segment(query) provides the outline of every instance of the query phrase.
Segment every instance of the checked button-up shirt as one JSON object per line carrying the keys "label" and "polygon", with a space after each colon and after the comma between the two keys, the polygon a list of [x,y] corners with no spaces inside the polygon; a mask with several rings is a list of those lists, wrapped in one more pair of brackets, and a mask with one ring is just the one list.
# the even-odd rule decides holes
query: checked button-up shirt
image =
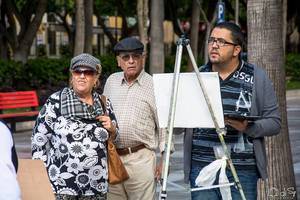
{"label": "checked button-up shirt", "polygon": [[158,124],[157,111],[155,102],[153,80],[151,76],[143,70],[133,84],[128,84],[125,79],[123,72],[118,72],[111,75],[106,82],[103,94],[111,100],[119,126],[119,137],[116,144],[118,148],[134,147],[140,144],[145,144],[149,149],[156,150],[158,146],[161,152],[164,150],[165,140],[165,133],[159,129]]}

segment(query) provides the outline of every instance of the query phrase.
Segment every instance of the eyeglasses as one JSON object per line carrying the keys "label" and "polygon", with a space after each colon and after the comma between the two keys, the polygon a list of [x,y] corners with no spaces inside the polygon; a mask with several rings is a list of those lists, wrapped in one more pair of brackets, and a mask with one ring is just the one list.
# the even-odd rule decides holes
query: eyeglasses
{"label": "eyeglasses", "polygon": [[226,45],[232,45],[237,46],[238,44],[233,43],[229,42],[228,43],[225,39],[221,38],[210,37],[208,40],[208,44],[211,45],[215,44],[213,43],[216,42],[216,44],[220,47],[222,47]]}
{"label": "eyeglasses", "polygon": [[96,74],[96,72],[92,70],[86,70],[80,69],[76,69],[71,72],[76,76],[81,76],[81,74],[84,74],[84,76],[92,76]]}
{"label": "eyeglasses", "polygon": [[135,61],[140,59],[142,56],[142,54],[134,53],[132,54],[124,54],[120,55],[121,59],[124,61],[129,61],[130,60],[130,56],[134,61],[135,59]]}

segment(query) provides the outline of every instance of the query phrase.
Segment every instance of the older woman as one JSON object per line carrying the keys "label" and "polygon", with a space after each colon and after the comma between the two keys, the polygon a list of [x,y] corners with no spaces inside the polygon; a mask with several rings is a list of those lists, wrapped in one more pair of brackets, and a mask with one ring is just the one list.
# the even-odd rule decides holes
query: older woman
{"label": "older woman", "polygon": [[88,54],[81,54],[71,59],[70,72],[70,87],[65,88],[51,95],[41,110],[35,124],[32,137],[32,155],[33,159],[41,159],[45,163],[50,181],[57,200],[64,199],[79,200],[94,199],[106,199],[107,187],[108,187],[107,178],[107,159],[106,142],[109,137],[115,139],[117,135],[117,125],[114,113],[109,99],[104,106],[99,94],[95,91],[101,71],[100,61],[96,58]]}

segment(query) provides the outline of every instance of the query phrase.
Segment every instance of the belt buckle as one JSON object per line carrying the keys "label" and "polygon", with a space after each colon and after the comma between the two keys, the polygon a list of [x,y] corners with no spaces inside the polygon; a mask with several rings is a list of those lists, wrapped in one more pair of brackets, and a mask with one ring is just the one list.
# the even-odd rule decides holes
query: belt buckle
{"label": "belt buckle", "polygon": [[128,147],[129,154],[132,154],[131,147]]}

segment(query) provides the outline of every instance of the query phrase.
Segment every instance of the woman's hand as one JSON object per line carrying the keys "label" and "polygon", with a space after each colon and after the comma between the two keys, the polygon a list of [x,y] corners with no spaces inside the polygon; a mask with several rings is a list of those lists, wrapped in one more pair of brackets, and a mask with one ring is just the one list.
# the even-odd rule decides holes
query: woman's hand
{"label": "woman's hand", "polygon": [[116,131],[116,125],[113,123],[112,122],[109,116],[105,115],[100,115],[102,116],[98,116],[96,119],[100,121],[105,129],[109,132],[111,136],[115,135]]}

